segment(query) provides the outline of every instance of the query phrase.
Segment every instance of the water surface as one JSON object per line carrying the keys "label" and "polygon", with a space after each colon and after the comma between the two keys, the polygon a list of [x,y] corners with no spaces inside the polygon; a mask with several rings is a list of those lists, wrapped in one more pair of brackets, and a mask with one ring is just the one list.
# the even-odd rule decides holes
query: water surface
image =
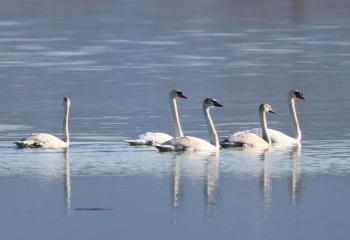
{"label": "water surface", "polygon": [[[103,238],[152,239],[311,239],[346,239],[350,233],[347,226],[350,192],[347,187],[350,175],[349,108],[350,31],[349,3],[343,0],[329,1],[256,1],[197,0],[183,1],[136,0],[132,1],[42,1],[0,1],[0,77],[1,81],[0,98],[2,105],[0,109],[0,207],[1,239],[60,239],[64,238],[89,239]],[[130,148],[122,141],[147,131],[156,130],[172,134],[168,97],[169,89],[182,89],[189,100],[178,100],[184,134],[207,138],[208,134],[201,110],[201,103],[205,97],[213,97],[223,103],[224,108],[211,111],[221,137],[235,131],[258,127],[257,106],[268,101],[278,114],[269,118],[269,127],[291,134],[286,96],[289,89],[301,89],[308,100],[297,103],[303,134],[302,148],[275,148],[268,151],[221,150],[218,155],[158,153],[154,148]],[[62,99],[65,95],[72,98],[70,125],[72,144],[70,150],[16,150],[12,142],[33,132],[45,131],[62,137]]]}

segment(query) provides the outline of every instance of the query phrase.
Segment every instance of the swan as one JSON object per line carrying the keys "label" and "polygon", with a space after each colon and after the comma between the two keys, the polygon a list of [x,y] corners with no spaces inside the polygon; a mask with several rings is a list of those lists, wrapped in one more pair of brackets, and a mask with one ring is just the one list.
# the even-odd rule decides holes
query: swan
{"label": "swan", "polygon": [[207,141],[196,137],[186,136],[177,137],[170,140],[162,144],[154,145],[158,150],[162,152],[167,151],[207,151],[214,152],[219,150],[220,146],[217,133],[210,114],[209,110],[213,107],[223,107],[223,105],[218,102],[214,99],[208,98],[203,101],[203,113],[208,125],[210,139],[210,143]]}
{"label": "swan", "polygon": [[68,121],[70,106],[70,100],[67,96],[63,99],[64,105],[64,115],[63,126],[64,136],[62,140],[50,134],[44,133],[35,133],[28,137],[15,142],[18,148],[22,149],[23,148],[68,148],[70,143],[69,138],[68,125]]}
{"label": "swan", "polygon": [[[124,140],[127,142],[132,146],[147,145],[161,144],[173,138],[173,137],[168,134],[163,133],[159,132],[147,132],[145,133],[140,135],[134,140]],[[179,97],[184,99],[188,99],[187,98],[183,93],[182,91],[178,90],[171,90],[169,94],[169,98],[171,111],[172,112],[174,124],[175,134],[176,137],[184,137],[183,132],[180,124],[179,115],[177,107],[176,98]]]}
{"label": "swan", "polygon": [[262,138],[256,134],[246,131],[233,133],[233,134],[229,136],[220,143],[224,147],[254,147],[267,148],[271,145],[271,140],[269,134],[267,130],[267,124],[266,113],[269,112],[275,114],[275,112],[274,112],[269,104],[261,104],[259,107],[259,112],[262,131]]}
{"label": "swan", "polygon": [[[268,132],[270,136],[272,143],[287,145],[291,145],[300,143],[301,141],[302,136],[299,124],[298,117],[296,112],[295,101],[297,99],[305,100],[304,94],[300,91],[296,90],[290,90],[288,93],[288,102],[292,123],[293,127],[296,133],[296,137],[294,138],[287,135],[279,131],[272,129],[268,129]],[[257,134],[257,135],[262,136],[260,128],[255,128],[247,131],[251,132]]]}

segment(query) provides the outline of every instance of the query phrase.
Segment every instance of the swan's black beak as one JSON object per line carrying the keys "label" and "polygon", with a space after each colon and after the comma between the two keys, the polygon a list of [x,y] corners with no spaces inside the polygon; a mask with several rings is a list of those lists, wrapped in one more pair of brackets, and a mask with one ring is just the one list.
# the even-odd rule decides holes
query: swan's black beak
{"label": "swan's black beak", "polygon": [[188,99],[185,95],[183,95],[182,91],[177,91],[177,96],[181,98]]}
{"label": "swan's black beak", "polygon": [[271,110],[269,112],[273,114],[275,114],[277,113]]}
{"label": "swan's black beak", "polygon": [[184,99],[188,99],[188,97],[184,95],[182,93],[178,95],[179,97]]}
{"label": "swan's black beak", "polygon": [[302,100],[306,100],[306,99],[302,94],[297,97]]}
{"label": "swan's black beak", "polygon": [[214,106],[219,107],[223,107],[223,105],[216,101],[213,101]]}

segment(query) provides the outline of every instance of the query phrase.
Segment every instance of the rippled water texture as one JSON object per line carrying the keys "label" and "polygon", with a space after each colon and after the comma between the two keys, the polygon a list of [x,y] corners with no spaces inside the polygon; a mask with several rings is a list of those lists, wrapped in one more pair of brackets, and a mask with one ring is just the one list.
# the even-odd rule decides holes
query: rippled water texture
{"label": "rippled water texture", "polygon": [[[74,1],[32,0],[0,0],[0,176],[0,221],[1,239],[194,239],[349,239],[348,219],[350,166],[349,90],[350,56],[350,2],[343,0],[270,0],[264,1],[192,0]],[[211,96],[223,103],[224,108],[212,110],[212,114],[220,136],[259,126],[257,108],[260,103],[269,102],[278,114],[269,117],[269,126],[292,135],[286,98],[288,89],[298,89],[304,92],[307,101],[297,101],[303,137],[302,147],[274,147],[267,151],[258,151],[234,149],[222,150],[216,155],[159,153],[154,148],[130,147],[122,141],[147,131],[173,132],[168,100],[169,89],[182,89],[188,100],[178,100],[184,133],[188,135],[209,138],[201,110],[201,101]],[[17,150],[12,142],[34,132],[48,132],[62,137],[62,99],[65,95],[72,98],[70,121],[72,147],[68,150]]]}

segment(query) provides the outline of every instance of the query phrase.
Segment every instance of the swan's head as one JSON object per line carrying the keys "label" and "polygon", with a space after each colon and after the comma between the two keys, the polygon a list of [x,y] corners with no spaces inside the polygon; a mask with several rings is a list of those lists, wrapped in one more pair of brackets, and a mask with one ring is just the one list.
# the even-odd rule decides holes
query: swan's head
{"label": "swan's head", "polygon": [[63,100],[63,105],[66,106],[70,106],[70,101],[69,97],[64,97]]}
{"label": "swan's head", "polygon": [[266,112],[264,113],[269,112],[275,114],[276,114],[272,109],[272,108],[269,104],[263,103],[265,104],[261,104],[259,107],[259,111],[262,112]]}
{"label": "swan's head", "polygon": [[302,92],[297,90],[290,90],[289,93],[289,97],[293,99],[298,99],[305,100],[305,98]]}
{"label": "swan's head", "polygon": [[170,98],[174,98],[173,99],[178,97],[186,99],[188,98],[185,96],[181,90],[173,90],[169,92],[171,93],[169,94]]}
{"label": "swan's head", "polygon": [[218,102],[216,102],[218,101],[212,98],[208,98],[204,100],[203,105],[205,108],[218,107],[223,107],[223,105]]}

